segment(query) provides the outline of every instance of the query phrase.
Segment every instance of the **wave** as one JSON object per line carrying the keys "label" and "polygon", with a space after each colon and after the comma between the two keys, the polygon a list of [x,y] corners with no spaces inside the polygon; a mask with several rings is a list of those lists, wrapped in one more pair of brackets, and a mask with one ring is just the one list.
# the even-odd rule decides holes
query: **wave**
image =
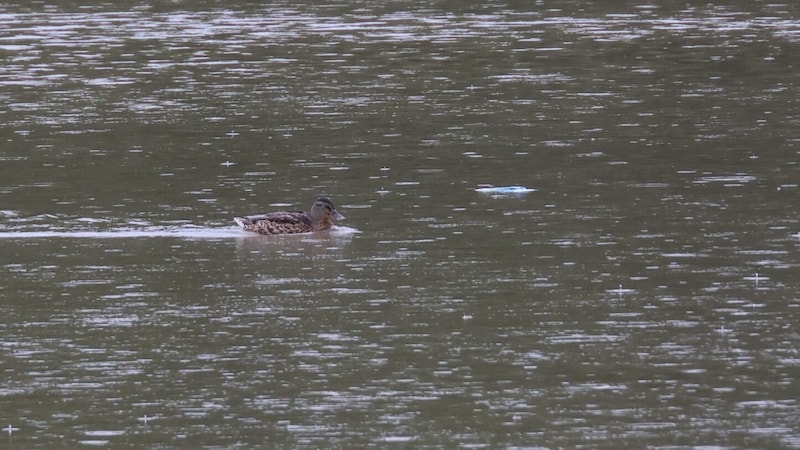
{"label": "wave", "polygon": [[[98,239],[133,238],[156,238],[213,239],[261,237],[260,235],[249,232],[233,227],[218,228],[186,226],[184,227],[152,227],[139,229],[125,228],[100,231],[78,230],[13,231],[9,230],[0,231],[0,239],[32,239],[55,238]],[[336,235],[346,235],[360,232],[354,228],[337,226],[328,231]]]}

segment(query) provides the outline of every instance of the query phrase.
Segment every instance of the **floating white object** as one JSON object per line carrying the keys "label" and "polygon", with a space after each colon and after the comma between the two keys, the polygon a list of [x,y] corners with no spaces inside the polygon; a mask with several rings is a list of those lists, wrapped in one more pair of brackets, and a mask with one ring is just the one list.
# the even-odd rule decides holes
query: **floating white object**
{"label": "floating white object", "polygon": [[491,194],[515,194],[526,193],[536,191],[536,189],[528,188],[524,186],[517,185],[507,186],[487,186],[483,185],[476,188],[475,187],[475,191],[482,193]]}

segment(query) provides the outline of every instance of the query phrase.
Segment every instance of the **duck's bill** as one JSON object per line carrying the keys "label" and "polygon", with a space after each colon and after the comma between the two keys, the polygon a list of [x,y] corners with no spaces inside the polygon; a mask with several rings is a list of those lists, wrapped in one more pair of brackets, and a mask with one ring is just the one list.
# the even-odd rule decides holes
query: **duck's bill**
{"label": "duck's bill", "polygon": [[346,219],[345,216],[344,216],[337,211],[335,209],[333,212],[333,216],[335,220],[344,220]]}

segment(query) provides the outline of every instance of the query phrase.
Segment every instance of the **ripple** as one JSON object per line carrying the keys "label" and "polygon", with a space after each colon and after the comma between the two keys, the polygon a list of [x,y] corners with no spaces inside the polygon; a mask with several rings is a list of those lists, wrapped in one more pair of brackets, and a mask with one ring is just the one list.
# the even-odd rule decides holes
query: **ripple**
{"label": "ripple", "polygon": [[86,239],[117,239],[140,238],[161,238],[166,237],[186,239],[204,239],[237,238],[247,237],[253,235],[236,228],[208,228],[196,227],[174,228],[159,228],[155,227],[147,229],[123,229],[106,231],[0,231],[0,239],[40,239],[53,238]]}

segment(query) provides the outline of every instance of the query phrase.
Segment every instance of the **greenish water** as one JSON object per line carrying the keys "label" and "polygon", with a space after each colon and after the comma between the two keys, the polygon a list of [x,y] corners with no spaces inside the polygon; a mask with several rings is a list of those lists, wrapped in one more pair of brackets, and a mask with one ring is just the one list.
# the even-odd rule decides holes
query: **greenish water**
{"label": "greenish water", "polygon": [[[475,8],[429,2],[258,4],[102,4],[90,7],[0,6],[0,143],[0,422],[4,448],[102,447],[115,448],[393,447],[565,448],[799,448],[800,442],[798,299],[797,138],[800,121],[796,91],[800,24],[793,4],[757,2],[675,7],[625,2],[608,5],[491,2]],[[330,233],[273,237],[251,236],[234,228],[232,216],[281,209],[306,209],[320,193],[331,196],[348,220]],[[535,192],[494,196],[474,190],[483,184],[528,186]]]}

